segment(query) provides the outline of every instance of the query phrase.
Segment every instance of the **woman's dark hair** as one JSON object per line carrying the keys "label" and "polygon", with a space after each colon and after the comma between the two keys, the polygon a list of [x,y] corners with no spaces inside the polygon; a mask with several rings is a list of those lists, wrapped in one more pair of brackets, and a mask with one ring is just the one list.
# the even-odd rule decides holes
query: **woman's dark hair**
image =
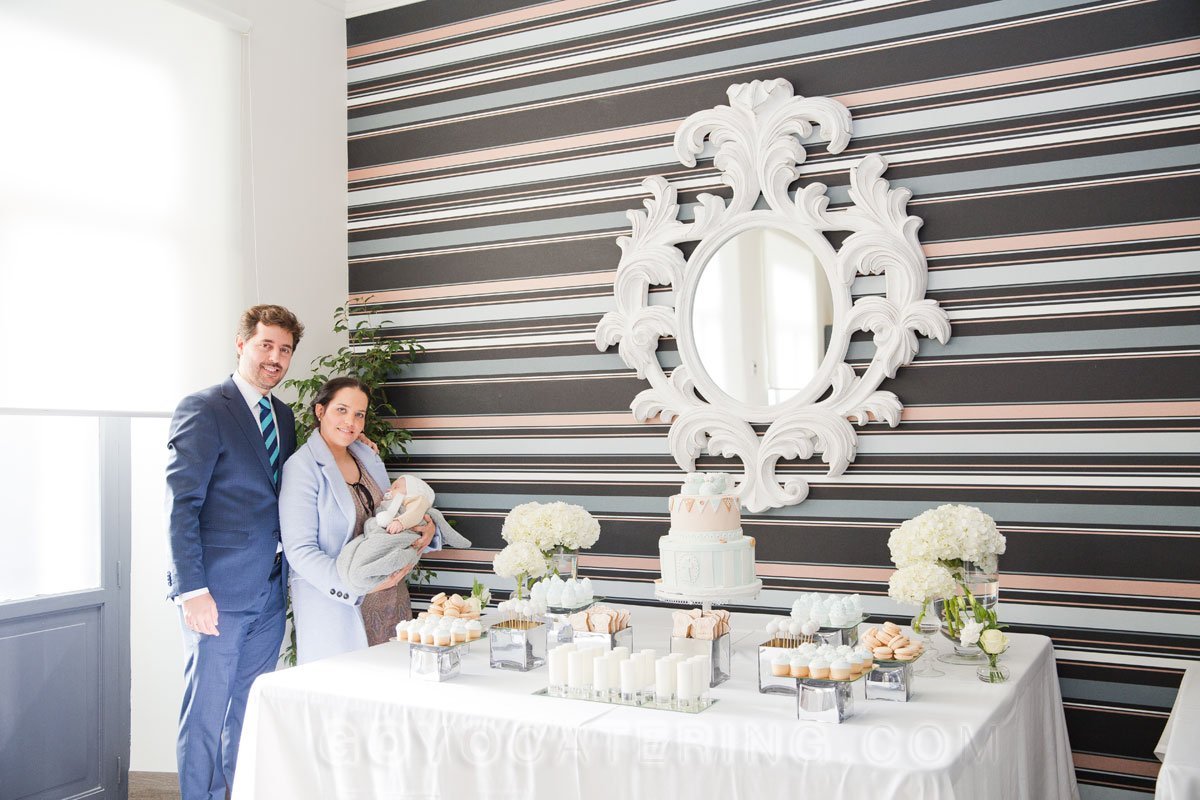
{"label": "woman's dark hair", "polygon": [[370,400],[371,390],[367,385],[357,378],[345,376],[330,379],[319,389],[310,407],[314,423],[314,428],[319,427],[320,423],[316,411],[316,405],[328,406],[336,394],[343,389],[352,388],[360,390]]}

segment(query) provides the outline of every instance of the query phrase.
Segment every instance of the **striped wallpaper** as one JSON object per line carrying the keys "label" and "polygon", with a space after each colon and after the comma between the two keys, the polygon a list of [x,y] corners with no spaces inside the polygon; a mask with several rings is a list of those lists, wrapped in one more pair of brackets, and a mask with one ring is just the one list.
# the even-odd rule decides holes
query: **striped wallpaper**
{"label": "striped wallpaper", "polygon": [[[560,499],[585,505],[602,520],[603,537],[581,564],[611,598],[634,604],[651,602],[658,539],[667,529],[666,499],[681,481],[659,424],[636,424],[627,406],[642,384],[614,353],[596,351],[593,328],[607,309],[628,208],[640,208],[646,174],[682,181],[681,203],[721,188],[710,160],[689,171],[673,161],[670,136],[687,114],[723,103],[730,83],[783,77],[801,94],[835,97],[852,109],[856,138],[840,156],[811,148],[803,179],[829,183],[834,206],[846,202],[847,163],[873,151],[889,158],[888,180],[912,189],[930,267],[930,293],[950,314],[954,336],[945,347],[922,338],[918,360],[885,385],[906,403],[901,426],[863,428],[858,459],[843,476],[831,480],[817,462],[782,466],[812,480],[811,499],[798,506],[745,517],[766,588],[755,607],[781,611],[800,590],[861,591],[875,614],[899,614],[885,595],[888,532],[902,520],[944,501],[976,504],[994,516],[1007,536],[1001,615],[1017,629],[1052,636],[1083,796],[1113,799],[1152,791],[1158,764],[1152,753],[1174,699],[1184,660],[1200,658],[1200,145],[1200,6],[1193,0],[833,0],[546,0],[438,0],[349,19],[349,279],[358,314],[423,342],[427,354],[389,388],[415,438],[407,467],[432,483],[446,512],[479,548],[438,559],[436,589],[468,587],[476,575],[500,588],[489,572],[504,513],[519,501]],[[866,365],[872,344],[858,338],[850,360]],[[668,367],[679,360],[669,343],[659,354]],[[737,468],[709,457],[703,468]],[[864,277],[855,291],[879,288]]]}

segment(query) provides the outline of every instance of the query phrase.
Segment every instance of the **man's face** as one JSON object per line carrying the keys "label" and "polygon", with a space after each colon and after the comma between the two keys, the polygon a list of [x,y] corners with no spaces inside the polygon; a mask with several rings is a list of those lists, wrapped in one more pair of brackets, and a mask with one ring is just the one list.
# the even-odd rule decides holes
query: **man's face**
{"label": "man's face", "polygon": [[238,372],[246,380],[265,394],[282,381],[288,370],[293,352],[294,341],[291,333],[278,326],[266,325],[260,322],[256,326],[254,334],[249,340],[243,340],[239,335],[236,339],[236,347],[238,354]]}

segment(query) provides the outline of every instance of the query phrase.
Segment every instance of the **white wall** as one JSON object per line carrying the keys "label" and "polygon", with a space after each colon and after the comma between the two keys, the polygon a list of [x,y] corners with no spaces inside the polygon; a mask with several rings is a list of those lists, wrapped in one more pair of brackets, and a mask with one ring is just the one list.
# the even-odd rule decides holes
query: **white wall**
{"label": "white wall", "polygon": [[[189,4],[198,8],[214,6],[249,20],[250,160],[253,195],[253,246],[257,268],[246,269],[242,307],[258,302],[280,303],[295,311],[308,328],[290,372],[293,377],[304,376],[312,357],[334,350],[341,344],[331,331],[332,311],[348,294],[346,260],[345,21],[336,3],[317,0],[209,0]],[[165,457],[165,422],[135,423],[134,447],[147,455],[135,464],[135,503],[131,584],[132,736],[131,771],[175,772],[174,742],[182,687],[182,653],[176,611],[164,599],[167,554],[162,512],[162,468]],[[206,372],[194,375],[195,389],[220,379]],[[237,320],[228,320],[230,370],[233,366],[233,331]]]}

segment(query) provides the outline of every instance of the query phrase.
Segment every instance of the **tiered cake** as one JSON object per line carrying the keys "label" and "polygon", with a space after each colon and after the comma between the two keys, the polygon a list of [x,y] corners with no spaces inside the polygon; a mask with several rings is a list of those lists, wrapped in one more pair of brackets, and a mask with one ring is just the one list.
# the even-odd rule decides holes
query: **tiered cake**
{"label": "tiered cake", "polygon": [[754,597],[761,590],[761,581],[755,577],[755,541],[742,535],[739,498],[733,493],[733,484],[727,475],[720,473],[692,473],[687,476],[680,494],[669,498],[671,524],[670,533],[659,540],[661,579],[656,588],[656,595],[662,599],[698,602],[706,601],[720,602],[732,599]]}

